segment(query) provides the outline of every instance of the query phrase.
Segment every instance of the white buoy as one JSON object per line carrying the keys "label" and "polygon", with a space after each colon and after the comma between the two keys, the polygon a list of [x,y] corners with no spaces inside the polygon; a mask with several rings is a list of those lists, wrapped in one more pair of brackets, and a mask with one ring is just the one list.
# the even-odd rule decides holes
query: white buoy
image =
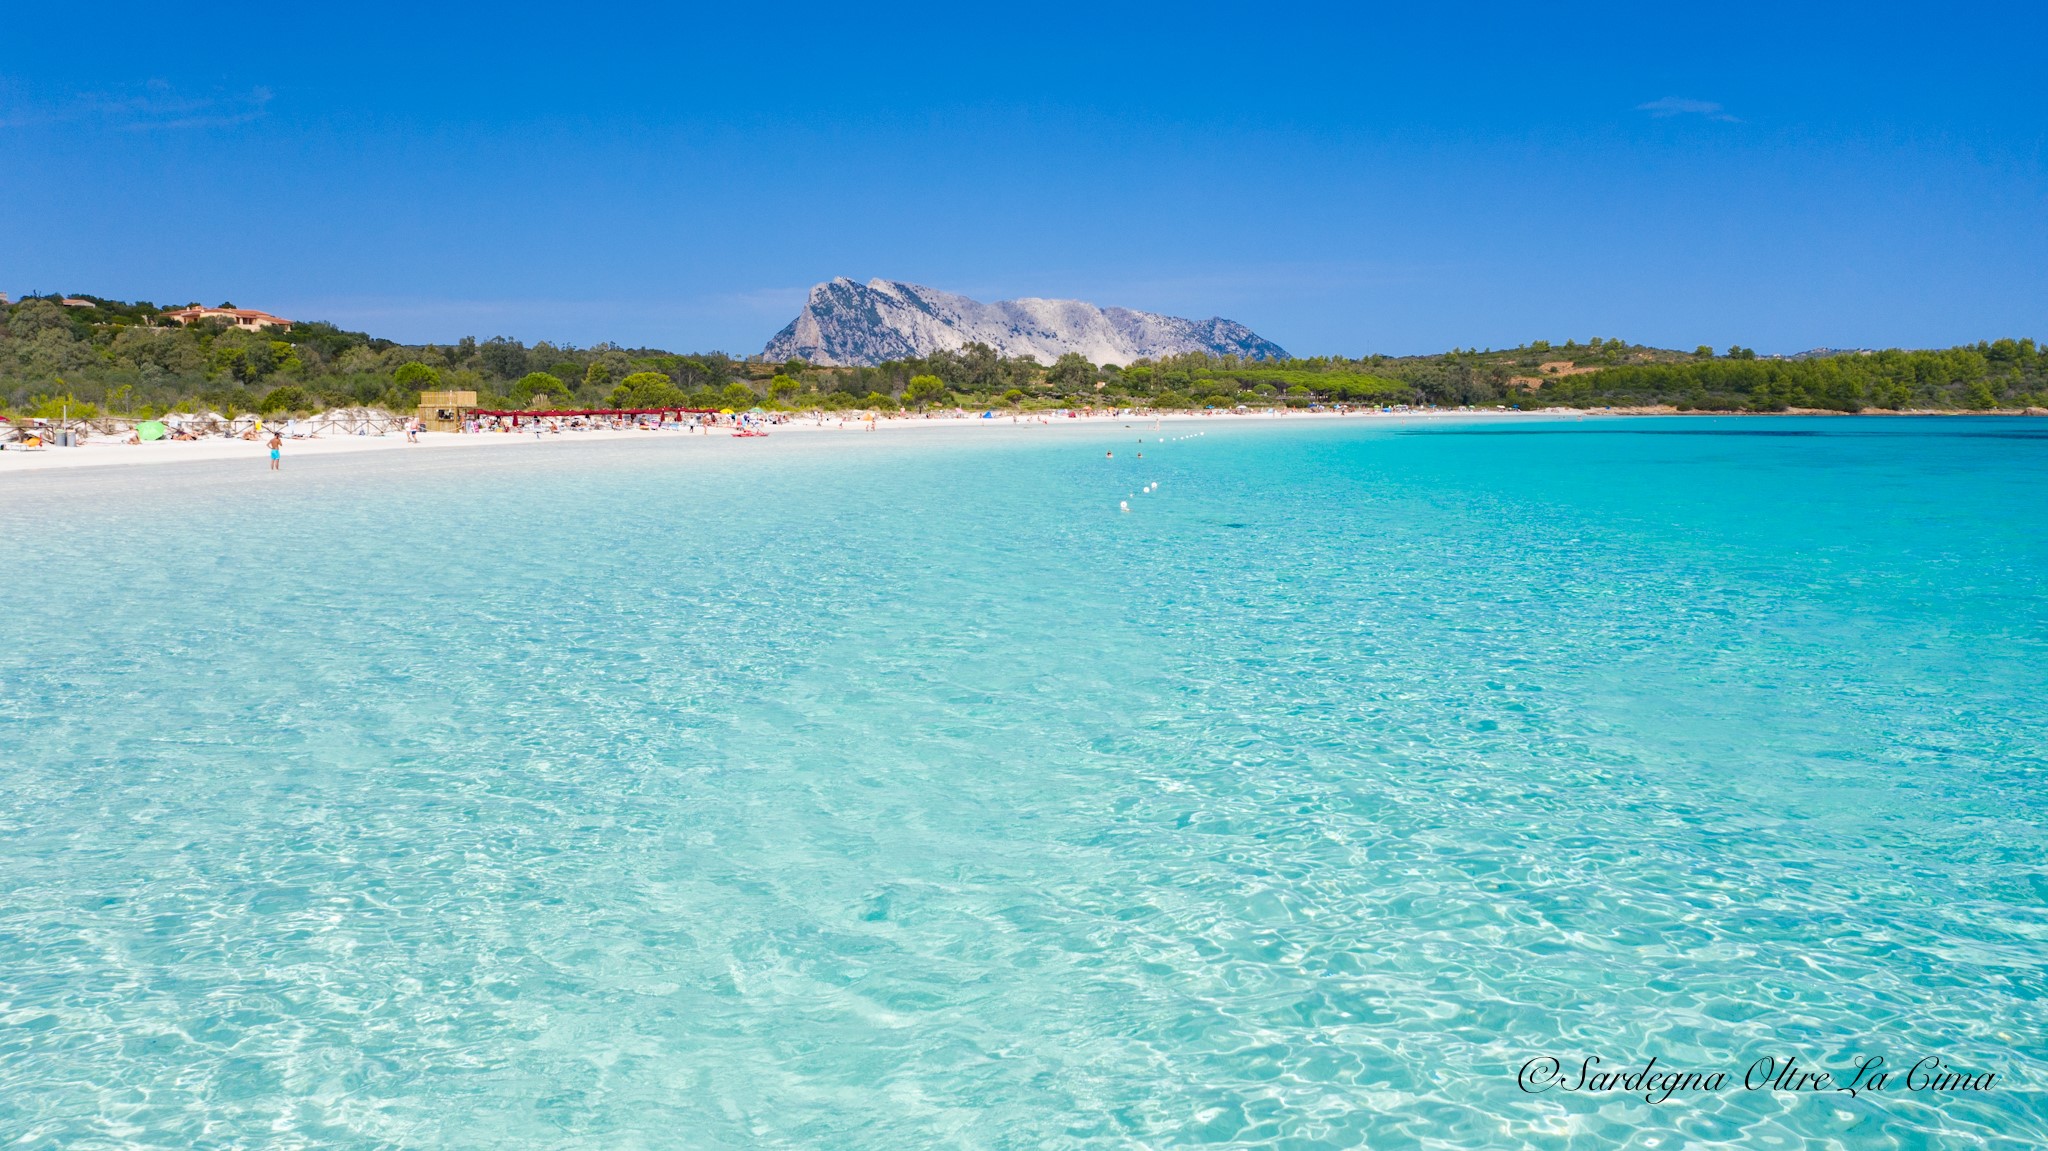
{"label": "white buoy", "polygon": [[1130,509],[1128,501],[1120,501],[1120,509],[1122,512],[1129,513]]}

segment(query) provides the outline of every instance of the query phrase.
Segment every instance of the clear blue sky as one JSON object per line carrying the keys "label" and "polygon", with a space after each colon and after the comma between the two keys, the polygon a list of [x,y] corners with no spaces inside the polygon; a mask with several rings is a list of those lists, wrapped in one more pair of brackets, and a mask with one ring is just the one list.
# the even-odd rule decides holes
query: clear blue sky
{"label": "clear blue sky", "polygon": [[2048,17],[2041,6],[1813,6],[1777,4],[1618,5],[1559,14],[1531,5],[1284,6],[750,5],[711,9],[497,5],[449,14],[427,4],[280,8],[12,5],[0,26],[0,288],[257,306],[413,341],[475,335],[753,352],[796,311],[808,284],[836,275],[907,279],[987,299],[1038,294],[1242,321],[1299,354],[1425,351],[1599,335],[1674,346],[1926,346],[2048,332]]}

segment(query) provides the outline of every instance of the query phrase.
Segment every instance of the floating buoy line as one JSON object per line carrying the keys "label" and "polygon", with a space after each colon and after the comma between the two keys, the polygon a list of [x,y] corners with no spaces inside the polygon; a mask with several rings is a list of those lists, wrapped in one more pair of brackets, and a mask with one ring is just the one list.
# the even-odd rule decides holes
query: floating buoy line
{"label": "floating buoy line", "polygon": [[[1119,510],[1124,513],[1131,513],[1130,499],[1140,495],[1154,494],[1160,486],[1158,481],[1151,481],[1134,493],[1128,493],[1125,499],[1119,501]],[[1206,435],[1206,431],[1175,437],[1167,437],[1155,440],[1155,442],[1175,442]],[[1114,453],[1112,449],[1104,454],[1106,459],[1114,459]],[[1143,452],[1136,453],[1138,459],[1143,459]],[[1140,437],[1136,442],[1141,444],[1146,441]]]}

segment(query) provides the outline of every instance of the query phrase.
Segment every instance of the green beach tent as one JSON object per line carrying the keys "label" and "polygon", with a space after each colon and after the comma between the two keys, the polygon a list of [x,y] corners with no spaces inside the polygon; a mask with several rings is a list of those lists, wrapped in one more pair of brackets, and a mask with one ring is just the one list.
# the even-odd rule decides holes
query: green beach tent
{"label": "green beach tent", "polygon": [[142,441],[152,441],[164,438],[167,434],[167,428],[163,423],[155,421],[146,421],[136,425],[135,430],[137,437]]}

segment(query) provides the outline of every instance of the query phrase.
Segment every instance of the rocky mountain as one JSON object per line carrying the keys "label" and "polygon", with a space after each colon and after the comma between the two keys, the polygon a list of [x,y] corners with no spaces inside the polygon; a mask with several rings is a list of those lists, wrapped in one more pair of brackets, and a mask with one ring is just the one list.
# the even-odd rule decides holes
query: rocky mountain
{"label": "rocky mountain", "polygon": [[770,360],[800,359],[825,366],[870,365],[983,343],[1006,355],[1050,363],[1066,352],[1078,352],[1096,364],[1118,364],[1194,351],[1267,359],[1286,358],[1286,351],[1238,323],[1220,318],[1193,320],[1115,307],[1103,308],[1083,301],[1028,298],[987,303],[917,285],[874,278],[864,286],[842,276],[813,287],[803,311],[768,342],[763,354]]}

